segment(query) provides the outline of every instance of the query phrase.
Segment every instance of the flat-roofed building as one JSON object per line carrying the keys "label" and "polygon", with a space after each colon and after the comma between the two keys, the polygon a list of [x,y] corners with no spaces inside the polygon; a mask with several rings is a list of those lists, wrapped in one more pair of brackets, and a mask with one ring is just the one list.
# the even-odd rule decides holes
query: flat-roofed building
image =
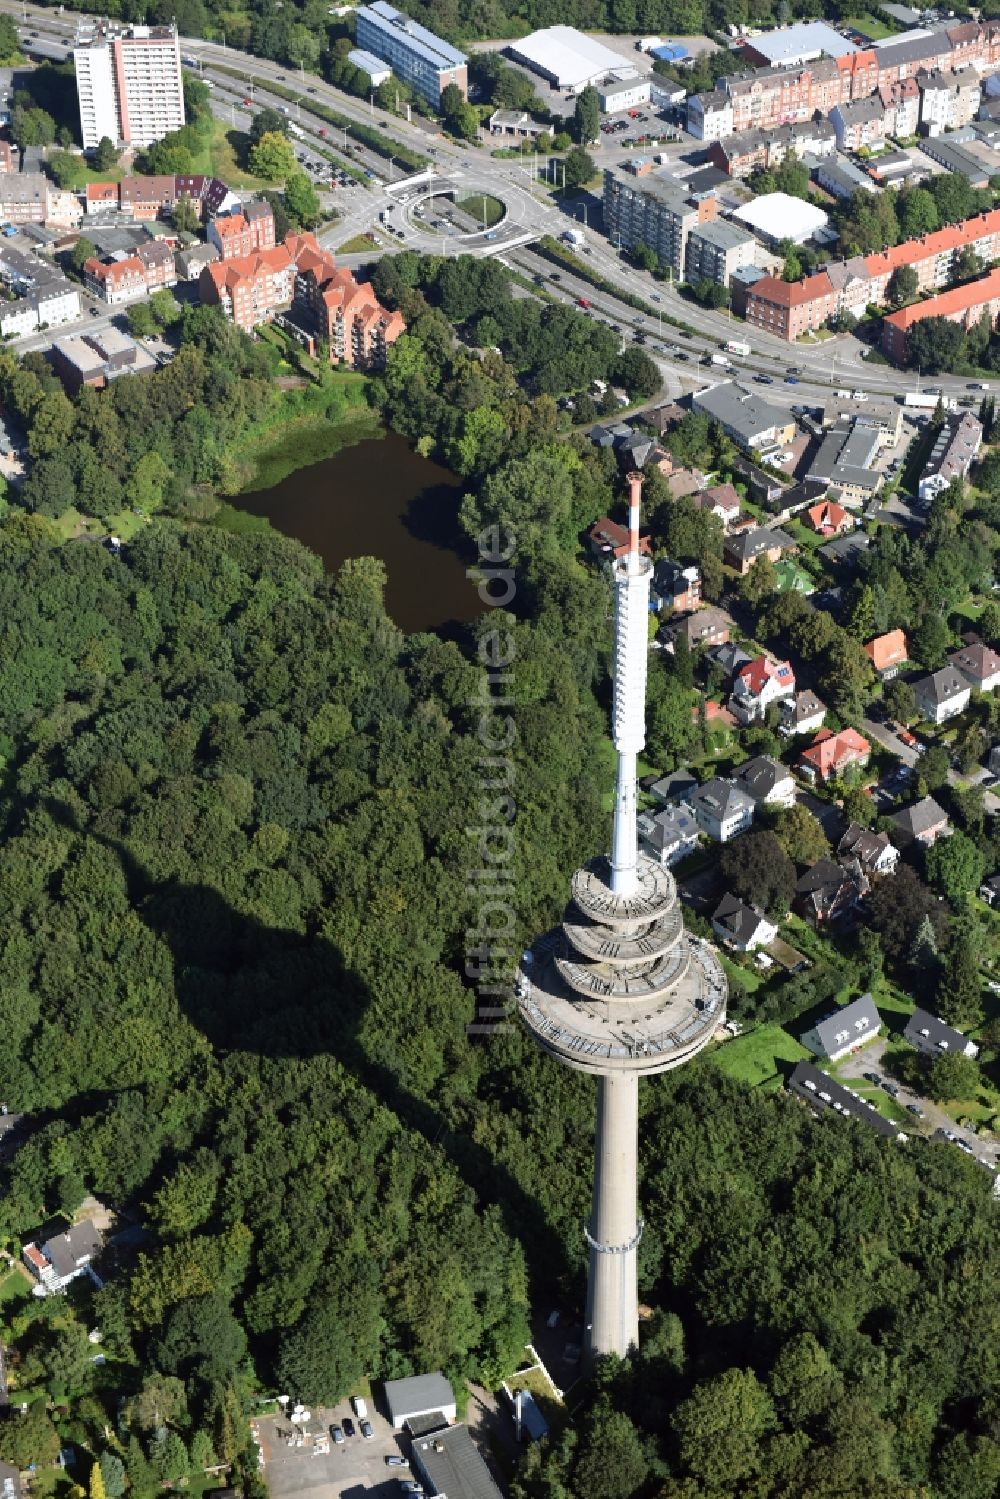
{"label": "flat-roofed building", "polygon": [[80,113],[82,139],[85,150],[95,148],[105,135],[116,145],[145,148],[185,124],[182,74],[176,26],[136,26],[122,29],[106,25],[73,51]]}
{"label": "flat-roofed building", "polygon": [[381,59],[372,53],[359,48],[354,48],[348,54],[348,61],[361,71],[367,74],[373,88],[379,87],[382,83],[387,82],[392,75],[392,69]]}
{"label": "flat-roofed building", "polygon": [[747,230],[726,221],[717,220],[698,225],[689,232],[686,249],[686,279],[693,284],[705,279],[727,287],[734,272],[745,266],[752,265],[757,248],[755,239]]}
{"label": "flat-roofed building", "polygon": [[717,204],[714,194],[693,194],[675,179],[657,174],[642,179],[608,168],[604,175],[603,207],[606,231],[611,239],[620,241],[623,247],[630,249],[644,243],[655,251],[664,267],[672,267],[677,277],[684,279],[688,238],[693,229],[716,220]]}

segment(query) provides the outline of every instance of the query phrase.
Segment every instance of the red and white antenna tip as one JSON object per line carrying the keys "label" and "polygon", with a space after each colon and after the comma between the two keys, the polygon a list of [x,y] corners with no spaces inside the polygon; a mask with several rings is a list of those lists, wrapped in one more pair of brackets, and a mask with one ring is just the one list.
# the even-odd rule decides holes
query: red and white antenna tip
{"label": "red and white antenna tip", "polygon": [[639,551],[639,538],[641,493],[644,477],[641,472],[633,470],[626,476],[629,487],[629,551],[631,555],[637,556]]}

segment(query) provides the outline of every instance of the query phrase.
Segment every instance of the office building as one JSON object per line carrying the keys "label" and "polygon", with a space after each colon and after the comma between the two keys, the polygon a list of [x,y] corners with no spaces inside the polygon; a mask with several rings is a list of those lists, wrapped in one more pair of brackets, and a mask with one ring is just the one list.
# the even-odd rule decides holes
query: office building
{"label": "office building", "polygon": [[359,7],[356,13],[356,40],[358,48],[385,62],[399,78],[409,84],[435,107],[439,106],[442,91],[452,83],[467,97],[467,58],[464,54],[383,0],[376,0],[372,5]]}
{"label": "office building", "polygon": [[135,26],[120,32],[111,28],[99,30],[93,38],[73,49],[83,143],[85,150],[95,148],[104,136],[121,147],[145,148],[185,125],[182,73],[176,27]]}

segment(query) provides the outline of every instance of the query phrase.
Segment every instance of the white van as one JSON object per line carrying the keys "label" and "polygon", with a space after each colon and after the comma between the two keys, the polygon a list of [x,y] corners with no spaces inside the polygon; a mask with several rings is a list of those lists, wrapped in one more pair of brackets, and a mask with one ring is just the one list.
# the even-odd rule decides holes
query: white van
{"label": "white van", "polygon": [[365,1400],[362,1397],[356,1396],[351,1399],[352,1408],[356,1417],[360,1421],[368,1420],[368,1414]]}

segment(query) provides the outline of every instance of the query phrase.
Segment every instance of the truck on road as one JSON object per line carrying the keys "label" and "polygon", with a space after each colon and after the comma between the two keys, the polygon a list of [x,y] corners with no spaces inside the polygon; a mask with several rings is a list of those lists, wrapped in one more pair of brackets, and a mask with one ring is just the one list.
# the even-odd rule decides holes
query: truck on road
{"label": "truck on road", "polygon": [[725,348],[728,353],[736,355],[743,358],[749,357],[751,352],[750,346],[747,342],[737,339],[729,339],[725,345]]}
{"label": "truck on road", "polygon": [[564,242],[572,246],[581,246],[585,243],[583,233],[575,229],[567,229],[560,235],[560,239]]}
{"label": "truck on road", "polygon": [[731,368],[731,362],[727,356],[723,354],[713,354],[710,361],[712,365],[727,368]]}
{"label": "truck on road", "polygon": [[902,403],[906,408],[927,411],[934,411],[940,403],[944,410],[953,411],[957,408],[957,403],[954,398],[942,395],[936,392],[907,392],[902,399]]}

